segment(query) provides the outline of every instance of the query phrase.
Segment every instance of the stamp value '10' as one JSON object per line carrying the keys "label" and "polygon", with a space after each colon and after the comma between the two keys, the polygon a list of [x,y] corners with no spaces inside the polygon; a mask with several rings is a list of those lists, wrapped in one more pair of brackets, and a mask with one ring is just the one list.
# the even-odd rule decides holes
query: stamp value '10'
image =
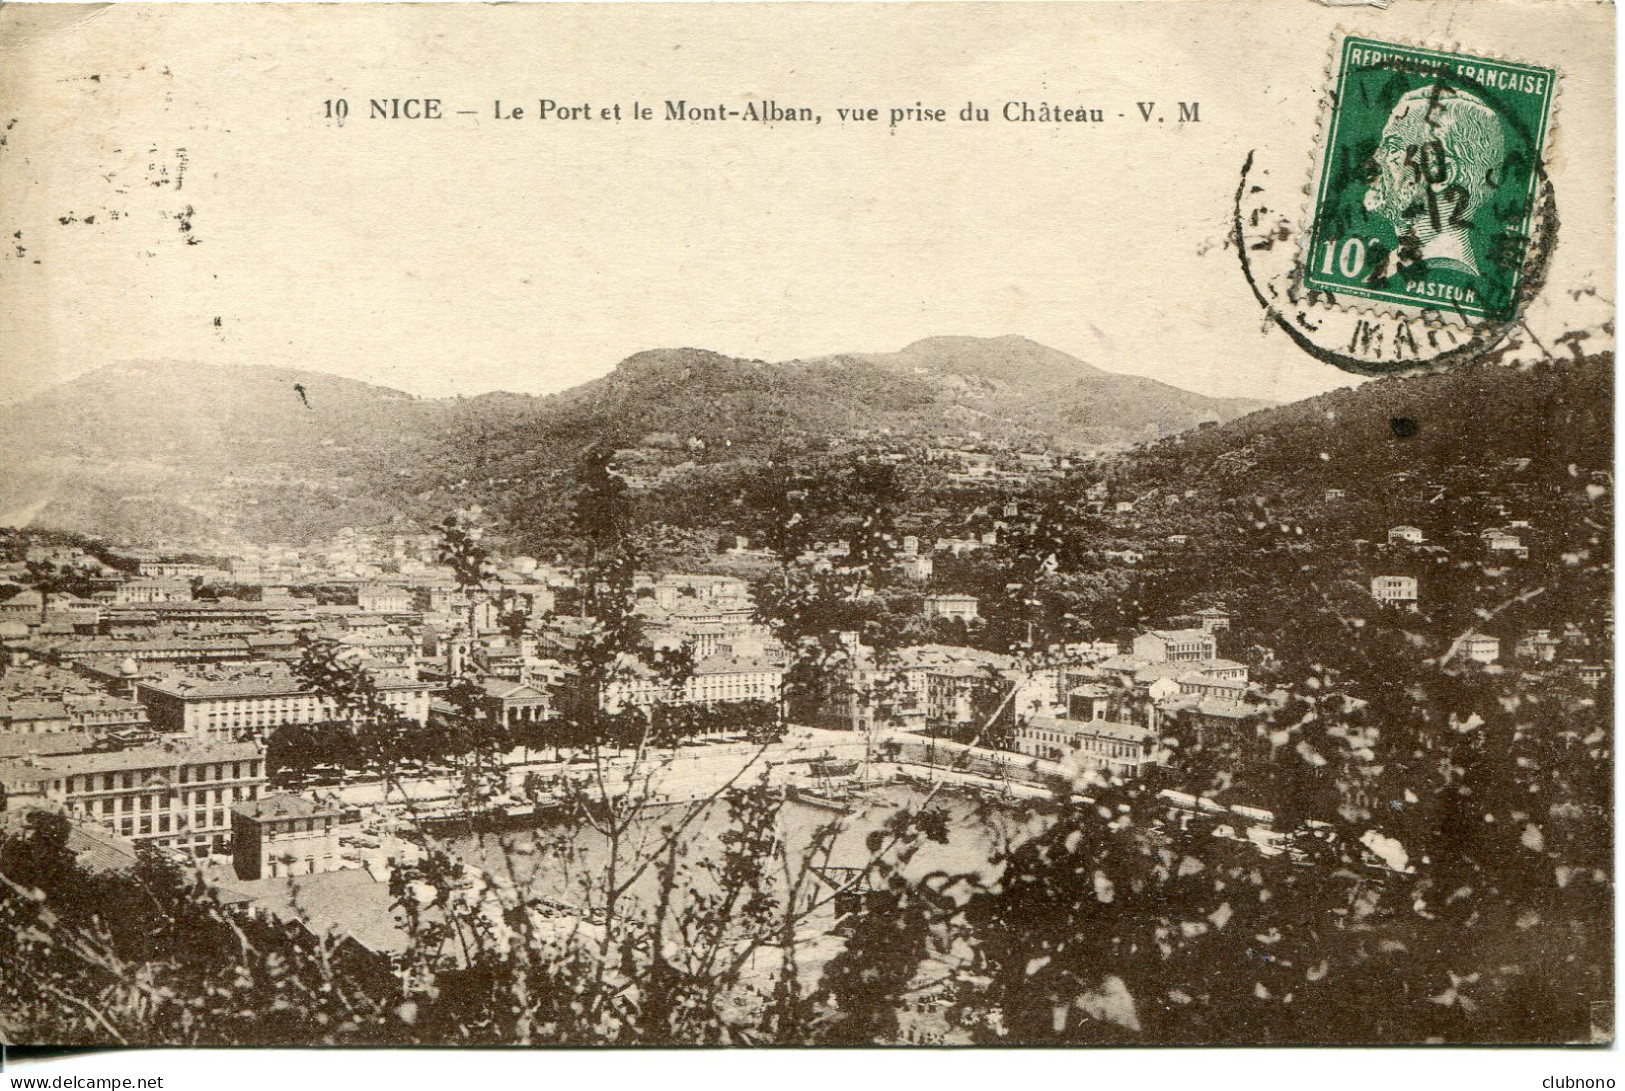
{"label": "stamp value '10'", "polygon": [[1403,313],[1434,312],[1493,322],[1507,322],[1517,311],[1557,79],[1554,69],[1349,36],[1343,40],[1314,180],[1301,269],[1304,286],[1340,300],[1350,297]]}

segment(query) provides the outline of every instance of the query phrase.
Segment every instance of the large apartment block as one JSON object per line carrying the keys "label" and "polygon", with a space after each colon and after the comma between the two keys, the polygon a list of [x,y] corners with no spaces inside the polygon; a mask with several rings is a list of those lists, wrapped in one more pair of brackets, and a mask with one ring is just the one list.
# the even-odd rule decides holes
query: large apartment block
{"label": "large apartment block", "polygon": [[616,709],[629,705],[649,707],[659,704],[697,705],[710,706],[754,700],[776,702],[780,699],[784,670],[783,666],[773,661],[758,657],[713,656],[697,663],[692,674],[680,688],[666,685],[645,670],[637,670],[632,678],[617,680],[603,696],[604,707]]}
{"label": "large apartment block", "polygon": [[122,583],[115,590],[114,602],[118,605],[175,603],[192,601],[194,597],[191,585],[187,581],[155,578],[137,578]]}
{"label": "large apartment block", "polygon": [[1217,641],[1212,632],[1204,627],[1174,630],[1151,630],[1134,638],[1132,654],[1134,658],[1154,662],[1175,662],[1213,659],[1217,657]]}
{"label": "large apartment block", "polygon": [[1157,763],[1162,757],[1156,732],[1142,726],[1103,720],[1077,721],[1040,715],[1018,724],[1014,734],[1015,749],[1022,753],[1054,761],[1077,761],[1081,766],[1107,769],[1118,776],[1132,777],[1141,772],[1144,766]]}
{"label": "large apartment block", "polygon": [[[251,674],[232,678],[176,678],[139,684],[136,697],[145,706],[154,729],[182,733],[199,740],[234,739],[246,734],[260,735],[286,724],[313,724],[341,718],[332,698],[309,691],[292,675]],[[379,677],[377,684],[381,699],[403,717],[421,723],[428,721],[431,686],[426,683]]]}
{"label": "large apartment block", "polygon": [[11,784],[29,784],[39,796],[62,805],[70,814],[95,821],[125,837],[203,856],[227,851],[232,826],[231,807],[259,796],[266,785],[263,753],[255,743],[224,743],[200,746],[155,745],[112,752],[74,754],[9,763],[6,779]]}

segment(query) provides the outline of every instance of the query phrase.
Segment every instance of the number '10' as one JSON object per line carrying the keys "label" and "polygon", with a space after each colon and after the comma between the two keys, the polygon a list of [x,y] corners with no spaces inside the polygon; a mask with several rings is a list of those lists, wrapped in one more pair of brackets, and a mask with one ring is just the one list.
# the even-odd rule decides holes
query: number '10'
{"label": "number '10'", "polygon": [[1334,253],[1337,269],[1344,277],[1352,279],[1358,277],[1363,270],[1366,259],[1366,245],[1360,238],[1349,238],[1343,242],[1341,248],[1337,248],[1337,240],[1327,241],[1323,246],[1321,265],[1321,273],[1331,276],[1334,272]]}

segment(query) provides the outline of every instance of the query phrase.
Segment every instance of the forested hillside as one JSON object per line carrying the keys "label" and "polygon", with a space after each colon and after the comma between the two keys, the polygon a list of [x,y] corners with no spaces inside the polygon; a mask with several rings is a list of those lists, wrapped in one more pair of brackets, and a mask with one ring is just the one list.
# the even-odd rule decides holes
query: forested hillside
{"label": "forested hillside", "polygon": [[602,378],[550,398],[498,392],[465,399],[425,399],[315,371],[154,363],[104,368],[0,411],[0,521],[147,541],[226,544],[317,541],[344,526],[370,529],[435,520],[446,505],[472,501],[528,519],[542,515],[562,464],[593,443],[624,449],[627,468],[651,475],[749,461],[786,442],[806,447],[883,437],[916,444],[990,442],[1040,449],[1117,446],[1249,412],[1261,402],[1206,397],[1140,378],[1112,374],[1022,338],[928,340],[891,356],[844,356],[780,363],[736,359],[697,349],[657,350],[635,354]]}

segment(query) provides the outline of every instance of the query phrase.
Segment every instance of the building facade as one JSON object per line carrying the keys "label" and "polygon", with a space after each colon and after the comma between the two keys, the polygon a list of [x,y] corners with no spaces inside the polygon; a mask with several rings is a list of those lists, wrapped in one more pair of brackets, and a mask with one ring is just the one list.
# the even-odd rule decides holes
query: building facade
{"label": "building facade", "polygon": [[95,821],[124,837],[202,856],[227,851],[232,829],[231,806],[260,796],[265,784],[264,754],[259,746],[245,742],[195,746],[156,745],[113,752],[75,754],[13,763],[6,780],[35,784],[39,795],[64,807],[71,815]]}
{"label": "building facade", "polygon": [[979,617],[978,600],[975,596],[954,594],[925,595],[924,602],[924,612],[926,617],[934,619],[943,618],[967,621],[975,620]]}
{"label": "building facade", "polygon": [[377,583],[364,583],[357,588],[357,604],[360,609],[367,612],[390,613],[406,613],[414,611],[414,593],[410,588],[398,585]]}
{"label": "building facade", "polygon": [[343,838],[360,830],[360,813],[343,807],[336,799],[318,799],[278,792],[240,803],[232,808],[232,853],[236,878],[246,881],[330,872],[360,865],[359,861],[345,858]]}
{"label": "building facade", "polygon": [[907,553],[897,561],[897,567],[900,573],[904,578],[914,582],[927,582],[932,578],[934,571],[934,561],[931,556],[914,553]]}
{"label": "building facade", "polygon": [[[155,730],[181,733],[198,740],[233,739],[246,734],[262,735],[284,724],[314,724],[342,719],[333,698],[309,691],[290,675],[278,677],[252,675],[226,679],[175,678],[138,683],[135,696],[144,706]],[[399,715],[420,724],[428,722],[431,686],[427,683],[380,677],[376,682],[380,698]]]}
{"label": "building facade", "polygon": [[159,561],[141,561],[138,565],[139,576],[155,579],[186,581],[196,578],[206,578],[212,570],[201,563],[157,560]]}
{"label": "building facade", "polygon": [[1529,551],[1518,536],[1499,529],[1491,529],[1483,532],[1480,536],[1487,550],[1493,553],[1509,553],[1521,559],[1528,559]]}
{"label": "building facade", "polygon": [[1152,662],[1175,662],[1213,659],[1217,657],[1217,640],[1212,632],[1204,628],[1174,630],[1153,630],[1135,637],[1132,648],[1133,658]]}
{"label": "building facade", "polygon": [[1383,604],[1399,604],[1416,602],[1418,598],[1418,587],[1416,578],[1407,576],[1379,575],[1371,579],[1371,593],[1374,599]]}
{"label": "building facade", "polygon": [[1483,664],[1492,664],[1498,661],[1500,654],[1500,642],[1497,638],[1480,634],[1462,637],[1458,645],[1459,654],[1471,661]]}
{"label": "building facade", "polygon": [[121,605],[190,602],[194,597],[191,585],[184,581],[142,578],[130,580],[118,585],[114,593],[114,604]]}
{"label": "building facade", "polygon": [[604,707],[613,711],[630,705],[646,708],[661,704],[698,705],[715,705],[748,701],[764,701],[776,704],[780,701],[784,669],[778,662],[758,657],[714,656],[699,662],[681,687],[668,686],[645,670],[630,666],[628,675],[607,686],[603,698]]}
{"label": "building facade", "polygon": [[1155,732],[1141,726],[1104,720],[1079,721],[1047,716],[1035,716],[1017,725],[1013,735],[1015,748],[1021,753],[1054,761],[1074,760],[1084,767],[1101,768],[1123,777],[1136,776],[1146,765],[1159,761],[1159,740]]}

